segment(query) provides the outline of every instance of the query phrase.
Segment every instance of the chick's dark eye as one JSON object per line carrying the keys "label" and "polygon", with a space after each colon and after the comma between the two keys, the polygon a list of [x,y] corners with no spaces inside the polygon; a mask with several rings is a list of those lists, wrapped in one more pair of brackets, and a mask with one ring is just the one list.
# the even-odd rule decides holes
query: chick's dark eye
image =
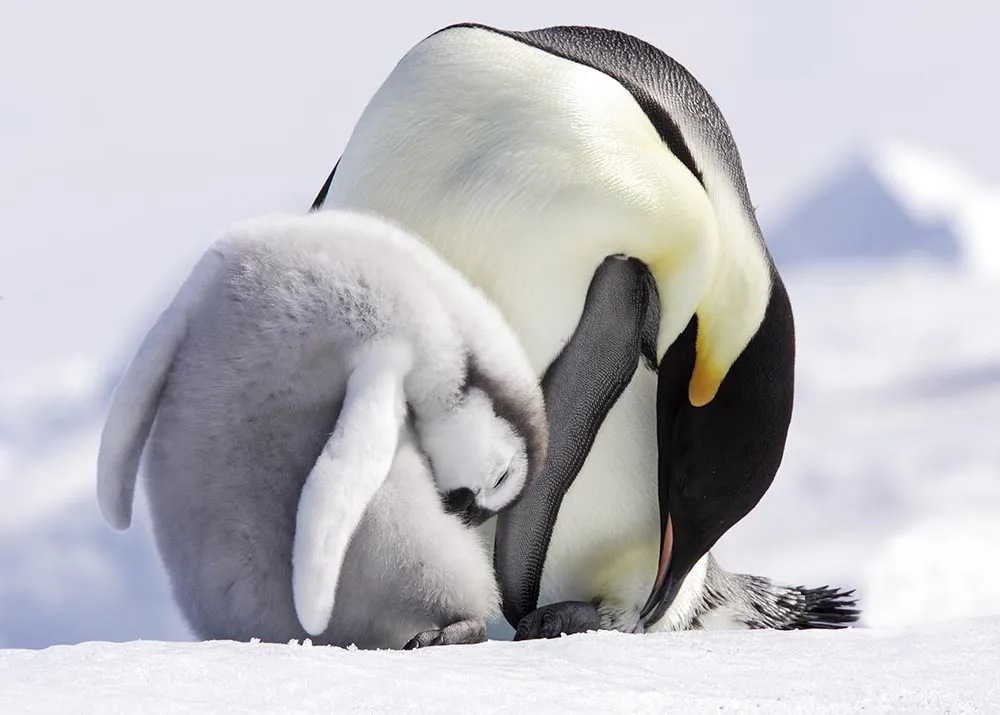
{"label": "chick's dark eye", "polygon": [[502,473],[496,481],[493,488],[496,489],[502,485],[509,475],[510,469],[508,468]]}

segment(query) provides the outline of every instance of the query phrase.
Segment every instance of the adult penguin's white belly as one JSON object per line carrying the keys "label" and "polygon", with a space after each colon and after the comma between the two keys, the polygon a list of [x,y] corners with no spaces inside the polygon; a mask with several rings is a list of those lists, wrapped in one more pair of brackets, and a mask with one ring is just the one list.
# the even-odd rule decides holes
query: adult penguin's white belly
{"label": "adult penguin's white belly", "polygon": [[[755,241],[729,241],[704,187],[669,149],[631,94],[614,79],[592,68],[553,55],[501,35],[457,27],[430,37],[403,57],[364,111],[338,164],[323,207],[348,207],[378,213],[421,235],[498,304],[519,336],[540,375],[569,338],[580,316],[588,283],[604,256],[621,252],[644,259],[657,277],[661,298],[660,346],[667,346],[685,328],[725,261],[767,267]],[[641,367],[601,428],[584,467],[564,499],[555,527],[542,577],[539,604],[595,598],[638,612],[650,591],[659,561],[660,527],[657,496],[656,375]],[[767,280],[743,287],[732,329],[719,334],[731,335],[733,359],[759,323],[767,297]],[[691,571],[675,607],[704,575],[703,564]]]}

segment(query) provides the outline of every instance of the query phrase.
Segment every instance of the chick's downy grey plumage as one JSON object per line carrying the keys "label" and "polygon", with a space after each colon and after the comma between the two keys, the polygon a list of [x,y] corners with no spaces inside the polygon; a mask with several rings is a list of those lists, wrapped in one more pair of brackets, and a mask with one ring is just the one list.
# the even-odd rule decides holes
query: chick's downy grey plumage
{"label": "chick's downy grey plumage", "polygon": [[[462,515],[446,511],[437,467],[474,491],[477,514],[511,501],[544,461],[547,435],[541,388],[499,312],[417,239],[373,218],[338,212],[332,215],[272,217],[240,225],[213,245],[144,342],[115,393],[102,439],[98,470],[98,498],[109,524],[127,528],[138,461],[145,448],[145,479],[157,543],[179,605],[195,633],[203,639],[286,641],[311,637],[314,643],[392,648],[484,640],[486,617],[496,612],[498,595],[488,553]],[[457,429],[467,437],[452,455],[446,436]],[[349,525],[338,548],[330,536],[341,522]],[[475,367],[479,388],[468,385],[470,365]],[[317,570],[334,579],[332,585],[319,583]],[[424,435],[437,451],[424,449]]]}
{"label": "chick's downy grey plumage", "polygon": [[[336,602],[328,629],[316,636],[306,632],[297,618],[292,593],[292,548],[298,493],[311,465],[291,449],[274,452],[273,464],[240,465],[251,481],[265,474],[289,476],[285,484],[259,482],[262,494],[228,495],[229,513],[203,514],[203,520],[181,518],[161,505],[175,465],[153,433],[147,482],[154,504],[161,504],[155,523],[156,536],[182,612],[198,638],[246,641],[254,637],[270,643],[311,638],[314,644],[355,645],[361,648],[402,648],[419,634],[464,624],[480,628],[479,638],[470,632],[465,640],[485,640],[485,618],[496,610],[496,586],[487,555],[472,532],[457,516],[444,512],[426,462],[409,433],[402,439],[388,476],[368,506],[348,548],[341,572]],[[292,442],[318,450],[315,434]],[[224,505],[221,500],[214,503],[217,510]]]}

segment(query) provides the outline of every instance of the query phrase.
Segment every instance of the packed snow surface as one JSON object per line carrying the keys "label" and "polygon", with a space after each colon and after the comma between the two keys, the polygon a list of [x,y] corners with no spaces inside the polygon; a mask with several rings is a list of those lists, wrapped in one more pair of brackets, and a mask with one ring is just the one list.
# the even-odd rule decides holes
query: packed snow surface
{"label": "packed snow surface", "polygon": [[524,643],[494,641],[479,645],[430,648],[421,651],[371,652],[304,645],[139,642],[116,644],[98,642],[36,650],[0,650],[0,712],[133,714],[202,713],[527,713],[816,713],[928,713],[991,712],[1000,702],[997,643],[1000,639],[1000,618],[900,632],[865,630],[794,632],[760,631],[692,632],[639,636],[602,632]]}

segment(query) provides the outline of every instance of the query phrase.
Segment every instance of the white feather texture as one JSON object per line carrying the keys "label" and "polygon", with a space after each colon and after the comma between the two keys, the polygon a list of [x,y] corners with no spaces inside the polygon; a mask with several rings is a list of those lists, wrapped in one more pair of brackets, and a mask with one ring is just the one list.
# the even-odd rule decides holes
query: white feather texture
{"label": "white feather texture", "polygon": [[[373,211],[400,222],[427,240],[502,307],[526,344],[545,346],[542,369],[557,352],[562,336],[550,326],[577,321],[590,278],[604,256],[617,251],[643,258],[657,271],[668,264],[670,281],[661,281],[661,342],[667,346],[679,335],[696,309],[710,279],[716,255],[715,215],[703,188],[677,157],[670,153],[630,93],[607,75],[492,33],[467,28],[442,32],[417,45],[403,58],[367,105],[341,158],[325,204]],[[550,290],[555,270],[573,291]]]}

